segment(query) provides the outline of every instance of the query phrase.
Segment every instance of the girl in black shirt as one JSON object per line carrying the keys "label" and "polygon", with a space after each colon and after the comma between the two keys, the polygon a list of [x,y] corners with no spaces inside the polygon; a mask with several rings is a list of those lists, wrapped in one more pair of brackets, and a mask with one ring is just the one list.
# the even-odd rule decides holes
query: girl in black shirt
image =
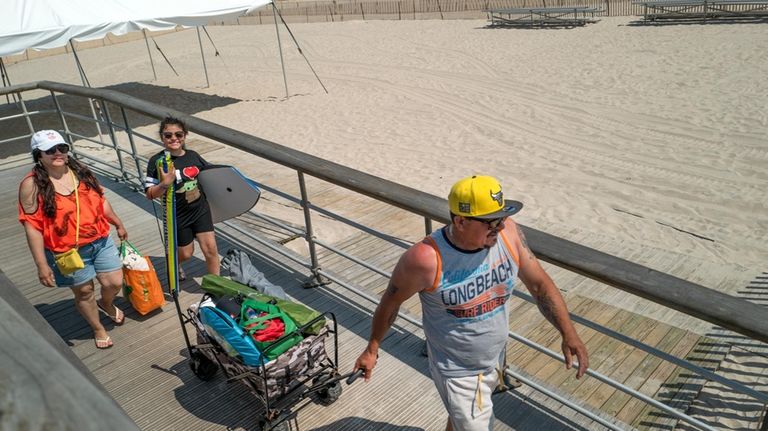
{"label": "girl in black shirt", "polygon": [[[194,251],[194,239],[197,239],[206,261],[207,273],[219,275],[220,264],[210,209],[204,194],[199,187],[197,177],[200,171],[210,164],[194,151],[185,149],[185,140],[188,132],[185,125],[181,120],[167,116],[160,124],[160,137],[166,149],[151,157],[148,164],[145,191],[147,198],[154,199],[164,195],[169,187],[176,181],[176,208],[177,230],[178,258],[180,263],[189,259]],[[158,162],[164,155],[165,151],[170,152],[175,171],[167,173],[157,167]],[[180,266],[180,279],[184,279],[184,273]]]}

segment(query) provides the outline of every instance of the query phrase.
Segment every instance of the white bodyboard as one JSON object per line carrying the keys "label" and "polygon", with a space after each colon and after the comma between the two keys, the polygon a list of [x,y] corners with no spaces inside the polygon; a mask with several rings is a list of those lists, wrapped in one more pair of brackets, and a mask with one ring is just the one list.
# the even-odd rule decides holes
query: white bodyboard
{"label": "white bodyboard", "polygon": [[213,224],[239,216],[253,208],[260,198],[260,190],[256,184],[241,174],[236,168],[229,166],[223,166],[204,169],[197,175],[198,182],[207,199],[212,214]]}

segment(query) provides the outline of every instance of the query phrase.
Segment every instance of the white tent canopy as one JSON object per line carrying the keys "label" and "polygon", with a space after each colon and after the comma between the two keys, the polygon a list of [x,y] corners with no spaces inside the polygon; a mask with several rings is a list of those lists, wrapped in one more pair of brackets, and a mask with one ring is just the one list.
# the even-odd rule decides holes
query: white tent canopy
{"label": "white tent canopy", "polygon": [[179,25],[189,27],[205,25],[212,18],[226,19],[244,15],[257,8],[269,4],[271,0],[51,0],[3,0],[3,12],[0,16],[0,57],[22,53],[27,49],[45,50],[65,46],[70,40],[81,41],[100,39],[111,33],[118,35],[145,29],[152,31],[171,29]]}

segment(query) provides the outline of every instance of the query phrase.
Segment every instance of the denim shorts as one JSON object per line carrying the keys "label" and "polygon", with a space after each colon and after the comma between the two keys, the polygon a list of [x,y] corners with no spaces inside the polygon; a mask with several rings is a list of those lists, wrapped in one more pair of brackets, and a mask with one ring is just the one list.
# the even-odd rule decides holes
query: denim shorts
{"label": "denim shorts", "polygon": [[55,262],[53,253],[46,249],[45,253],[48,264],[52,268],[55,280],[57,286],[69,288],[82,285],[90,281],[95,278],[97,273],[106,273],[122,269],[122,265],[117,248],[109,236],[106,236],[83,246],[79,247],[78,251],[84,263],[84,268],[76,271],[68,275],[61,274]]}

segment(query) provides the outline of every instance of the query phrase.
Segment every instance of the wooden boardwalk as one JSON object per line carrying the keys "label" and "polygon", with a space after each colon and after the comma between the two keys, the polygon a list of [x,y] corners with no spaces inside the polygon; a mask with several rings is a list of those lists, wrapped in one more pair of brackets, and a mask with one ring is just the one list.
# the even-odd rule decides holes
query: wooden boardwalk
{"label": "wooden boardwalk", "polygon": [[[228,430],[251,429],[260,415],[259,406],[239,384],[228,384],[220,374],[210,382],[200,382],[189,370],[179,321],[171,301],[163,310],[141,317],[124,301],[119,303],[126,312],[126,324],[118,328],[106,324],[116,345],[105,352],[95,349],[89,328],[75,310],[70,290],[41,288],[16,215],[17,185],[29,164],[0,166],[0,204],[3,244],[0,268],[30,301],[140,428],[147,430]],[[340,400],[327,408],[309,401],[297,417],[302,430],[442,430],[446,416],[428,375],[426,358],[422,357],[423,332],[400,319],[383,344],[379,365],[371,382],[345,386]],[[312,289],[300,287],[310,273],[304,268],[256,243],[243,243],[242,236],[228,228],[218,228],[220,254],[235,246],[258,252],[253,262],[272,281],[297,300],[317,310],[334,312],[339,319],[340,370],[348,372],[367,339],[373,305],[335,284]],[[588,294],[593,288],[610,289],[557,268],[549,268],[559,286],[569,286],[564,294],[572,312],[679,357],[694,357],[701,363],[717,366],[728,352],[716,340],[648,316],[641,310],[629,311]],[[705,382],[634,347],[623,344],[580,324],[578,328],[589,348],[592,368],[643,392],[686,409]],[[517,343],[509,343],[509,361],[516,369],[561,392],[626,428],[669,429],[677,423],[591,377],[578,380],[559,363]],[[497,430],[562,429],[603,429],[600,425],[525,386],[494,398]],[[310,180],[311,201],[366,225],[379,227],[405,242],[417,240],[423,233],[423,219]],[[151,203],[125,185],[104,181],[109,200],[125,224],[133,244],[152,259],[162,280],[165,276],[161,239]],[[557,351],[560,338],[527,300],[524,291],[512,301],[511,330]],[[402,250],[391,242],[343,230],[334,245],[371,262],[382,269],[390,271]],[[385,288],[385,278],[350,264],[348,260],[321,249],[321,266],[375,296]],[[199,281],[205,270],[200,251],[185,267],[189,279],[182,283],[180,302],[183,309],[200,298]],[[263,232],[262,237],[291,246],[295,239],[288,233],[269,228],[246,216],[240,224]],[[404,305],[403,310],[418,319],[421,313],[415,298]],[[272,186],[287,190],[296,189],[294,176]],[[260,206],[265,212],[279,200],[266,195]]]}
{"label": "wooden boardwalk", "polygon": [[[118,328],[103,319],[115,343],[111,350],[96,350],[88,326],[74,309],[71,292],[67,289],[48,289],[39,285],[22,230],[16,219],[17,184],[29,167],[26,163],[20,167],[5,166],[0,172],[0,192],[3,244],[0,268],[37,309],[139,427],[146,430],[229,430],[251,429],[259,418],[259,406],[239,384],[227,384],[221,373],[211,382],[200,382],[188,368],[184,343],[177,316],[171,301],[161,310],[144,317],[135,313],[125,301],[118,302],[126,312],[126,323]],[[445,414],[427,372],[426,358],[420,355],[423,336],[417,327],[399,322],[384,342],[379,366],[373,381],[346,386],[340,400],[327,408],[311,402],[297,414],[301,430],[441,430],[445,422]],[[265,255],[253,261],[272,282],[282,286],[297,300],[319,310],[336,312],[340,325],[340,368],[344,371],[351,369],[354,359],[364,346],[370,327],[371,307],[334,285],[313,289],[300,288],[309,272],[266,250],[260,250]],[[498,429],[600,429],[594,423],[527,389],[496,396]],[[124,185],[104,181],[108,198],[126,226],[133,244],[152,259],[162,280],[164,275],[161,243],[151,203]],[[189,279],[182,283],[180,302],[183,308],[199,299],[201,292],[197,284],[204,271],[204,262],[199,254],[185,267]],[[223,239],[218,244],[223,252],[232,244]]]}

